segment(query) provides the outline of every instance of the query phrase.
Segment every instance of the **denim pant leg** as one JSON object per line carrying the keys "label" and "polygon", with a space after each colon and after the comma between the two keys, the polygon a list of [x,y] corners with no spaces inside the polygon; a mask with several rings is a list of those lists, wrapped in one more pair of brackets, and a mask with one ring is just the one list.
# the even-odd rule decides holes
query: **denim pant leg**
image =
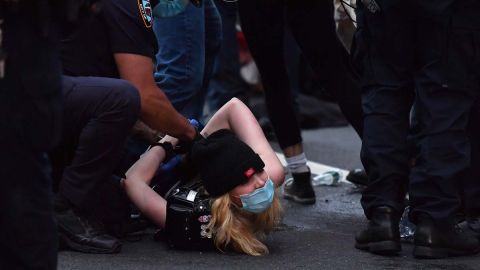
{"label": "denim pant leg", "polygon": [[201,118],[203,114],[203,108],[206,96],[206,85],[208,85],[213,66],[213,58],[218,50],[220,39],[216,40],[215,32],[220,33],[221,22],[213,0],[206,0],[199,9],[190,3],[182,13],[172,17],[155,18],[153,27],[159,46],[159,50],[156,56],[155,82],[163,90],[177,110],[188,118]]}
{"label": "denim pant leg", "polygon": [[239,49],[239,45],[236,34],[237,34],[236,26],[237,16],[237,2],[226,2],[222,0],[214,0],[217,6],[221,16],[222,24],[222,32],[223,36],[221,46],[213,72],[208,94],[208,103],[210,111],[213,112],[217,110],[233,97],[244,95],[244,87],[240,74]]}
{"label": "denim pant leg", "polygon": [[205,6],[205,59],[204,76],[202,86],[201,95],[204,99],[207,96],[210,86],[215,68],[218,60],[218,56],[222,47],[223,37],[224,35],[222,19],[216,5],[213,0],[209,0],[204,2]]}

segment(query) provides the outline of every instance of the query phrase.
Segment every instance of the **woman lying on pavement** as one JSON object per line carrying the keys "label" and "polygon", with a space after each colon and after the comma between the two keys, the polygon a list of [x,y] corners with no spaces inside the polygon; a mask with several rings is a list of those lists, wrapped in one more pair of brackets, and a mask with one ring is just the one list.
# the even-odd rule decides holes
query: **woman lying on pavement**
{"label": "woman lying on pavement", "polygon": [[[192,144],[191,151],[187,155],[197,171],[202,184],[209,196],[209,204],[211,215],[200,217],[202,236],[208,235],[219,250],[230,250],[251,255],[263,255],[268,253],[268,248],[259,240],[265,235],[269,233],[280,220],[282,209],[274,189],[284,182],[284,172],[283,167],[264,135],[254,116],[242,102],[235,98],[224,105],[211,119],[200,133],[201,137]],[[124,187],[129,197],[142,213],[158,226],[165,228],[173,217],[167,214],[169,199],[161,196],[150,187],[151,181],[159,167],[178,142],[176,138],[165,136],[161,141],[150,148],[127,172]],[[186,200],[194,201],[197,193],[193,191],[193,196]]]}

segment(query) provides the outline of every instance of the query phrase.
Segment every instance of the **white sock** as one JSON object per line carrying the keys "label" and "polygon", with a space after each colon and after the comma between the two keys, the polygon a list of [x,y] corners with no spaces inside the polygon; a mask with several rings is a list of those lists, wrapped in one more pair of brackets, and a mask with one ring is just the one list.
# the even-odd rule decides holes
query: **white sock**
{"label": "white sock", "polygon": [[304,152],[300,154],[295,156],[290,157],[286,157],[287,167],[290,173],[302,173],[310,171],[307,165],[307,160]]}

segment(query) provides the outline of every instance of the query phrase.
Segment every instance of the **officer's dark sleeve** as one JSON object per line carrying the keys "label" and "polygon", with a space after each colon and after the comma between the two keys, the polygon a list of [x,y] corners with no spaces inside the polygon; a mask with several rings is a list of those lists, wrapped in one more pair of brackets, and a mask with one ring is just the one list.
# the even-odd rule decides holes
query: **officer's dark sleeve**
{"label": "officer's dark sleeve", "polygon": [[152,28],[152,15],[149,0],[106,0],[102,2],[102,11],[104,14],[103,18],[107,26],[107,31],[110,38],[112,51],[114,53],[126,53],[137,54],[149,57],[154,57],[157,49],[155,37]]}
{"label": "officer's dark sleeve", "polygon": [[418,11],[423,17],[433,19],[441,19],[446,16],[450,16],[453,11],[455,2],[458,2],[458,0],[422,0],[417,2],[418,7],[421,9]]}

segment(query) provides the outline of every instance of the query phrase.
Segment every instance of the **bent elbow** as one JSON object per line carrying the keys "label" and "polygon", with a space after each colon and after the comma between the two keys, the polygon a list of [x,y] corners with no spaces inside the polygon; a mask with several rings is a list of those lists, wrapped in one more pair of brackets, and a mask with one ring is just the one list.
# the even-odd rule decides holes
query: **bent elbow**
{"label": "bent elbow", "polygon": [[283,184],[283,183],[285,179],[285,174],[284,167],[280,165],[281,166],[275,166],[275,167],[271,169],[270,176],[278,188],[279,187]]}

